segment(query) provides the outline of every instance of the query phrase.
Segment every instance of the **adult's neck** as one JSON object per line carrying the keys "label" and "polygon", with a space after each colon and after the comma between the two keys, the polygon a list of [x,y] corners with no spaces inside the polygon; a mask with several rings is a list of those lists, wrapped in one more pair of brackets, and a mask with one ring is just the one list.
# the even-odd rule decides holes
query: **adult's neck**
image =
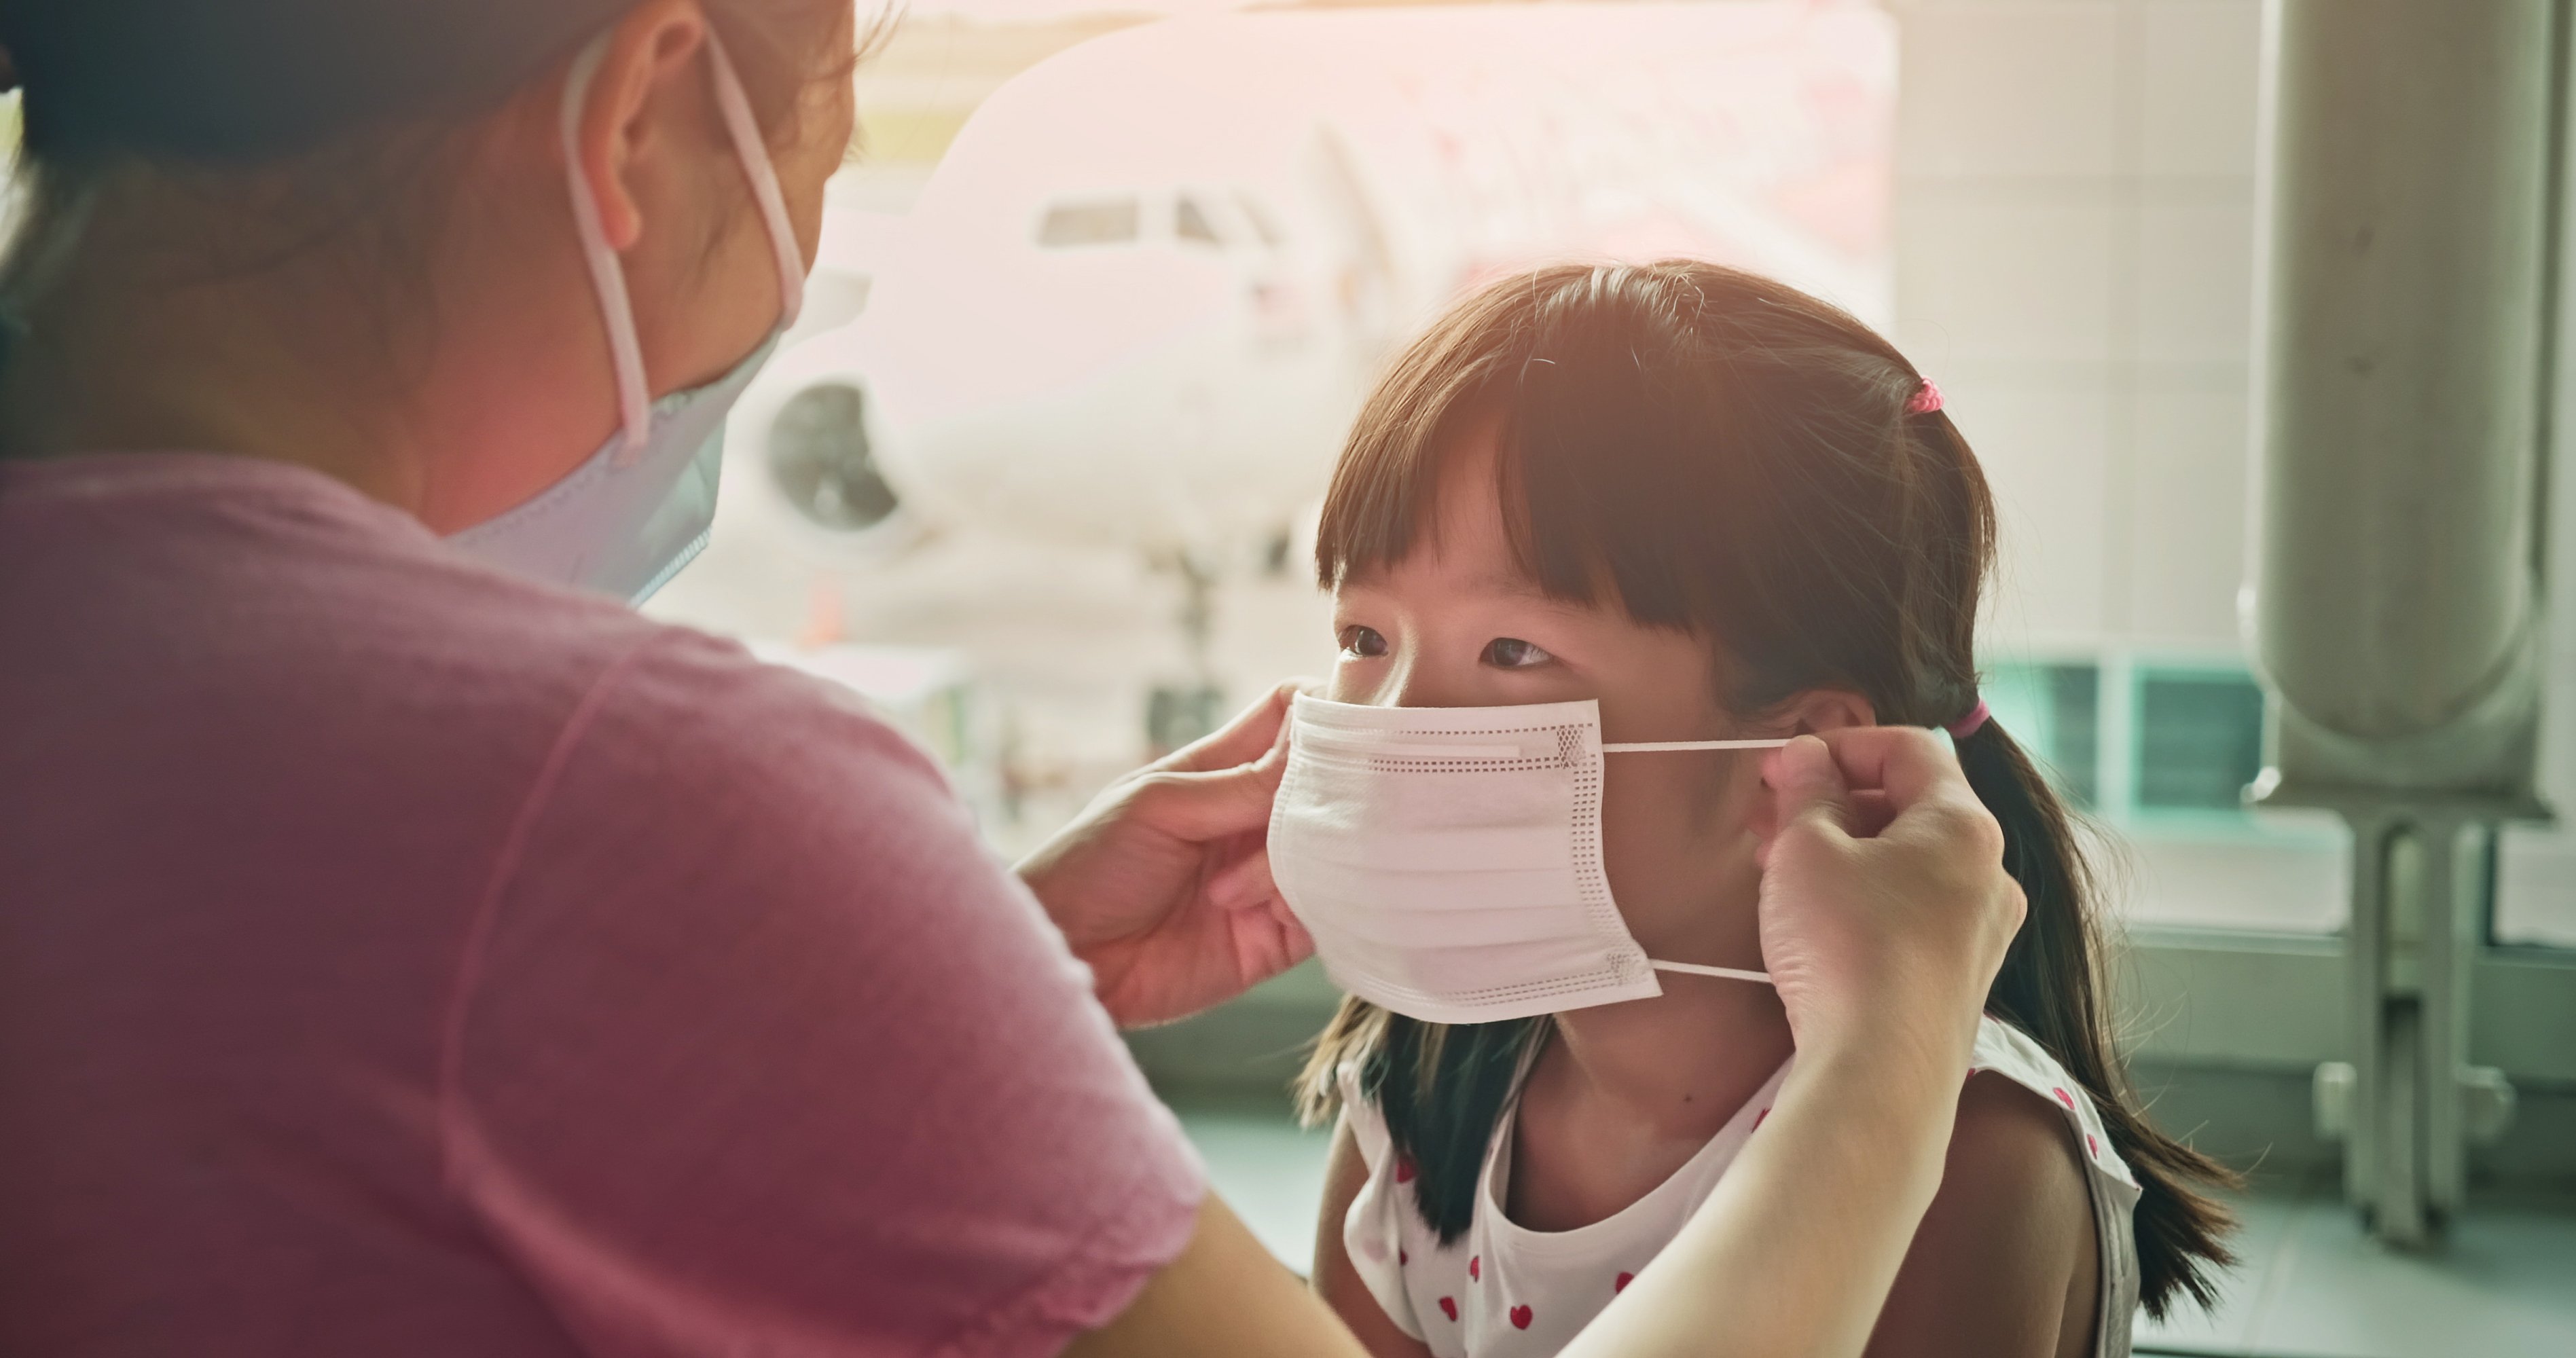
{"label": "adult's neck", "polygon": [[[565,453],[604,445],[616,421],[602,330],[580,284],[578,252],[508,245],[490,228],[425,229],[432,242],[410,261],[394,258],[378,225],[363,220],[301,242],[248,239],[239,214],[159,183],[127,181],[103,186],[70,245],[20,302],[22,327],[0,378],[0,451],[21,456],[123,451],[213,451],[308,466],[449,532],[515,504],[570,467]],[[459,222],[477,205],[456,204]]]}

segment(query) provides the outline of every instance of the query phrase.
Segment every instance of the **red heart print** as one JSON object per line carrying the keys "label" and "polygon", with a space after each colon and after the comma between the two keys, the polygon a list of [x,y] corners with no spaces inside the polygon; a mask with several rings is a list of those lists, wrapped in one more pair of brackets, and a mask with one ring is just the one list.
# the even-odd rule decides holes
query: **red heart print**
{"label": "red heart print", "polygon": [[1401,1247],[1399,1249],[1399,1266],[1409,1265],[1409,1252]]}
{"label": "red heart print", "polygon": [[2072,1096],[2063,1087],[2058,1087],[2051,1090],[2055,1097],[2070,1111],[2074,1111],[2076,1106]]}
{"label": "red heart print", "polygon": [[1624,1288],[1632,1282],[1635,1276],[1632,1272],[1622,1271],[1616,1277],[1614,1284],[1614,1295],[1624,1291]]}
{"label": "red heart print", "polygon": [[1512,1308],[1509,1313],[1510,1320],[1516,1328],[1526,1330],[1532,1322],[1533,1316],[1532,1308],[1527,1305],[1519,1305]]}
{"label": "red heart print", "polygon": [[2097,1140],[2093,1135],[2088,1133],[2086,1139],[2089,1151],[2093,1158],[2098,1159],[2100,1154]]}
{"label": "red heart print", "polygon": [[1438,1305],[1447,1318],[1453,1322],[1458,1319],[1458,1310],[1455,1300],[1450,1297],[1444,1296],[1438,1299]]}
{"label": "red heart print", "polygon": [[1471,1280],[1481,1280],[1480,1265],[1481,1255],[1471,1257],[1468,1269]]}
{"label": "red heart print", "polygon": [[1399,1184],[1408,1183],[1415,1177],[1416,1170],[1413,1162],[1410,1157],[1400,1157],[1395,1166],[1395,1179]]}

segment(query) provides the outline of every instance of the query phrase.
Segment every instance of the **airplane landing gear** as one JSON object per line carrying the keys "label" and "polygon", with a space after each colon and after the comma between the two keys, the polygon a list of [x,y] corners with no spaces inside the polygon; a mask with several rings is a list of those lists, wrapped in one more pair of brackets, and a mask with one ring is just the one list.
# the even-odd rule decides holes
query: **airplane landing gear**
{"label": "airplane landing gear", "polygon": [[1224,715],[1222,690],[1211,684],[1190,685],[1164,684],[1155,686],[1148,695],[1147,734],[1154,758],[1159,758],[1209,734],[1219,727]]}
{"label": "airplane landing gear", "polygon": [[1215,571],[1203,560],[1184,551],[1162,562],[1180,578],[1184,596],[1178,619],[1187,648],[1190,676],[1184,681],[1158,683],[1149,691],[1146,715],[1146,734],[1152,757],[1159,758],[1215,731],[1225,716],[1225,694],[1215,678],[1211,654],[1214,620]]}

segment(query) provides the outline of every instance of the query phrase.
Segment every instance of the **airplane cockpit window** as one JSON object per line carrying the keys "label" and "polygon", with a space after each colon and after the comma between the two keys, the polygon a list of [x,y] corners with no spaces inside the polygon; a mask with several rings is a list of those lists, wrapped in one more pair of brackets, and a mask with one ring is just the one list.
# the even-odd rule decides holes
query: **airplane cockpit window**
{"label": "airplane cockpit window", "polygon": [[2137,727],[2155,733],[2155,739],[2139,742],[2136,802],[2140,809],[2244,815],[2243,794],[2263,768],[2264,694],[2242,669],[2182,671],[2147,668],[2138,673]]}
{"label": "airplane cockpit window", "polygon": [[1285,245],[1285,238],[1276,219],[1258,198],[1248,193],[1239,191],[1234,195],[1237,205],[1264,247],[1275,249]]}
{"label": "airplane cockpit window", "polygon": [[1038,243],[1049,248],[1132,243],[1139,235],[1140,207],[1135,197],[1059,203],[1049,208],[1039,228]]}
{"label": "airplane cockpit window", "polygon": [[1225,241],[1209,217],[1207,211],[1194,198],[1184,195],[1177,199],[1175,213],[1175,234],[1180,241],[1221,246]]}

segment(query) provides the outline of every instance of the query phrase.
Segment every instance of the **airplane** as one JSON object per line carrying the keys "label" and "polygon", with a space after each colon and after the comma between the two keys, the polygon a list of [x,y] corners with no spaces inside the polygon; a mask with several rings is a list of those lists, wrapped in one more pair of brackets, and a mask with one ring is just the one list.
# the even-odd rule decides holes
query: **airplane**
{"label": "airplane", "polygon": [[1369,382],[1390,351],[1462,292],[1543,260],[1699,256],[1782,277],[1884,325],[1893,304],[1890,220],[1896,60],[1894,22],[1873,6],[1755,2],[1238,12],[1167,19],[1093,38],[1018,74],[978,106],[905,215],[838,223],[816,286],[865,296],[803,331],[743,400],[729,427],[730,484],[757,500],[762,528],[821,563],[864,568],[943,524],[970,524],[1046,542],[1138,553],[1178,576],[1198,675],[1153,697],[1154,745],[1169,746],[1218,715],[1203,656],[1216,587],[1234,571],[1286,567]]}

